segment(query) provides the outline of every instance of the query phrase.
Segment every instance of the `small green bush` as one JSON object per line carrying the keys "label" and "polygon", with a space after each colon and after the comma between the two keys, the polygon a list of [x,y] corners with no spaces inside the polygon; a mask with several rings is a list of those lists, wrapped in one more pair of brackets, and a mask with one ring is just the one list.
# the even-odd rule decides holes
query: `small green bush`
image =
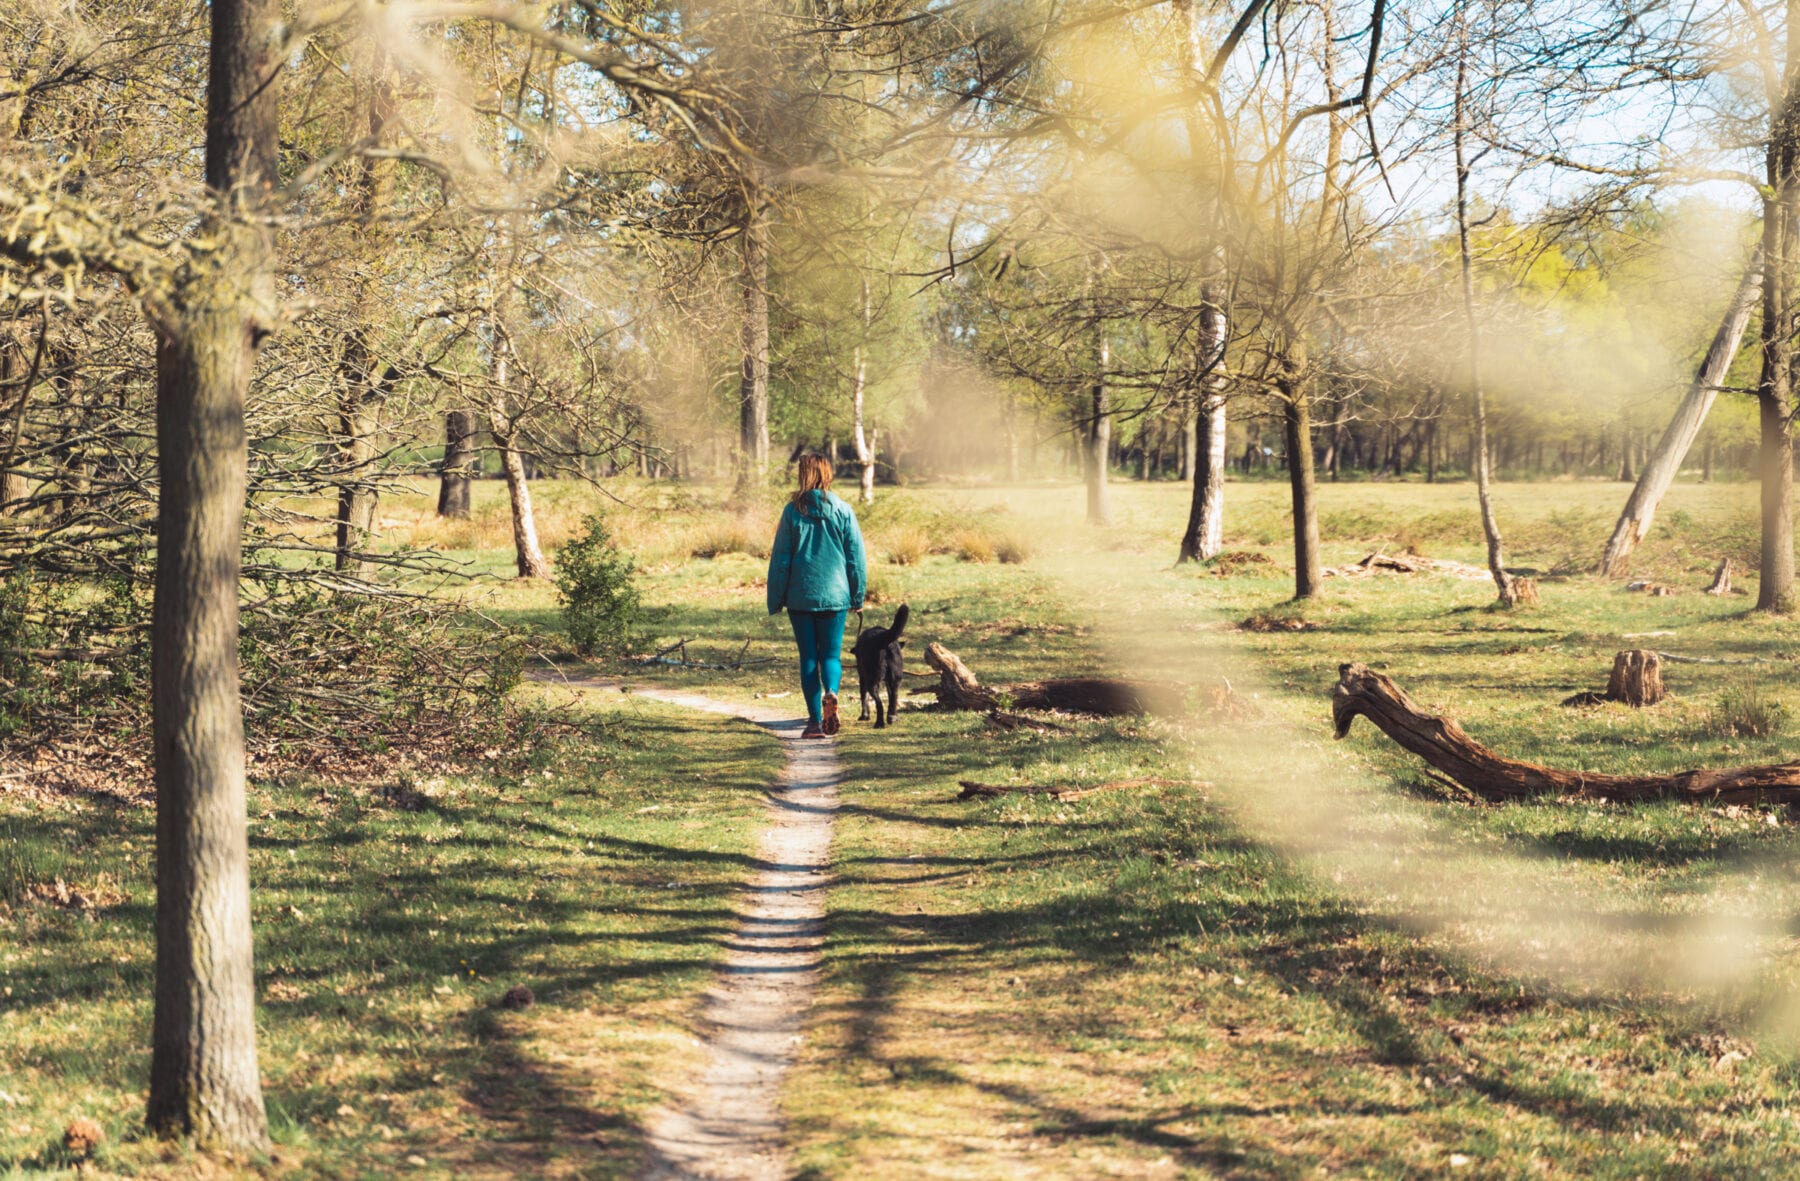
{"label": "small green bush", "polygon": [[1723,737],[1744,737],[1755,738],[1770,737],[1784,730],[1788,719],[1786,708],[1756,685],[1744,685],[1727,689],[1714,707],[1710,721],[1712,731]]}
{"label": "small green bush", "polygon": [[557,557],[556,581],[565,624],[577,651],[583,655],[617,652],[628,646],[641,612],[641,600],[633,579],[636,564],[614,544],[602,516],[592,513],[584,519],[585,533],[562,548]]}

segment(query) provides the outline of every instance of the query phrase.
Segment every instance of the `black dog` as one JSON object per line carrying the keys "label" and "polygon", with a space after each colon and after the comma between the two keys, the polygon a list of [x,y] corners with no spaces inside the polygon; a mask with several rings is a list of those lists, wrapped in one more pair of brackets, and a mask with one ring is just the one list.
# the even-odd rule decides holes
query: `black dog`
{"label": "black dog", "polygon": [[[869,719],[869,702],[872,696],[875,704],[876,728],[882,728],[896,717],[898,692],[903,676],[903,633],[908,617],[908,606],[903,604],[897,609],[891,626],[867,628],[858,635],[852,649],[857,668],[861,709],[859,720]],[[884,686],[887,694],[886,711],[884,716],[881,692]]]}

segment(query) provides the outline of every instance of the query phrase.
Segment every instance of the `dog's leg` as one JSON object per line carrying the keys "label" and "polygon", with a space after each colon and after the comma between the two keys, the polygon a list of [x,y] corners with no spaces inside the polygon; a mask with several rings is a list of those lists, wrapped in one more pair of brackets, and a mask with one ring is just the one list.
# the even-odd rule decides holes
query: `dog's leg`
{"label": "dog's leg", "polygon": [[897,697],[899,685],[898,677],[888,682],[888,714],[890,722],[897,720]]}

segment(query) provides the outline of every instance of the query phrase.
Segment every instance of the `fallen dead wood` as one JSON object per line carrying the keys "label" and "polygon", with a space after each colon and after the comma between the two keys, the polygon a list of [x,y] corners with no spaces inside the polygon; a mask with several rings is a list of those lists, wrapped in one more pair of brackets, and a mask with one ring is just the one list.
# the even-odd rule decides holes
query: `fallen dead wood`
{"label": "fallen dead wood", "polygon": [[1321,573],[1327,577],[1361,577],[1376,572],[1387,572],[1408,574],[1433,573],[1461,579],[1485,581],[1492,577],[1486,568],[1456,561],[1436,559],[1415,555],[1390,555],[1376,550],[1354,564],[1326,569]]}
{"label": "fallen dead wood", "polygon": [[1624,590],[1631,593],[1642,593],[1657,597],[1666,597],[1680,594],[1680,589],[1670,585],[1647,580],[1633,580],[1625,585]]}
{"label": "fallen dead wood", "polygon": [[[688,640],[682,639],[649,656],[637,658],[636,663],[643,665],[655,665],[716,671],[740,671],[745,668],[777,662],[778,657],[762,657],[746,660],[750,640],[746,640],[735,659],[728,661],[713,662],[690,659],[686,647]],[[672,657],[668,654],[679,652],[679,657]]]}
{"label": "fallen dead wood", "polygon": [[1423,712],[1390,678],[1359,663],[1340,665],[1340,680],[1333,693],[1332,710],[1336,737],[1345,738],[1356,716],[1363,716],[1395,742],[1456,783],[1486,800],[1507,801],[1549,796],[1631,803],[1671,798],[1693,803],[1751,804],[1758,803],[1800,804],[1800,763],[1720,769],[1697,769],[1664,776],[1626,776],[1563,770],[1507,758],[1469,738],[1455,721]]}
{"label": "fallen dead wood", "polygon": [[1165,778],[1146,777],[1122,780],[1084,787],[1070,787],[1055,785],[1008,785],[988,784],[970,780],[958,781],[962,789],[956,799],[996,798],[1008,795],[1025,795],[1044,796],[1061,801],[1071,800],[1111,791],[1151,787],[1183,787],[1196,786],[1195,781]]}
{"label": "fallen dead wood", "polygon": [[1076,732],[1073,728],[1056,722],[995,709],[989,712],[985,720],[989,727],[1004,731],[1015,731],[1021,729],[1026,729],[1041,733],[1052,733],[1071,734]]}
{"label": "fallen dead wood", "polygon": [[1016,709],[1036,709],[1109,716],[1150,713],[1176,713],[1182,708],[1182,694],[1178,686],[1098,677],[1078,677],[1024,683],[1000,688],[985,687],[958,656],[938,642],[928,643],[924,659],[941,677],[935,692],[941,707],[988,712]]}

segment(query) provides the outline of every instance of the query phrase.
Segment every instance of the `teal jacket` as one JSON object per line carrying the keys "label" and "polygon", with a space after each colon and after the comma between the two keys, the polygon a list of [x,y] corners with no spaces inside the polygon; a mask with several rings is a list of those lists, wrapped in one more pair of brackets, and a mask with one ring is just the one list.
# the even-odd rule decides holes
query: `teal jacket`
{"label": "teal jacket", "polygon": [[804,512],[791,502],[783,509],[772,549],[767,582],[767,604],[770,615],[782,610],[817,612],[857,610],[863,606],[867,577],[866,557],[860,528],[852,507],[836,495],[815,489],[804,495]]}

